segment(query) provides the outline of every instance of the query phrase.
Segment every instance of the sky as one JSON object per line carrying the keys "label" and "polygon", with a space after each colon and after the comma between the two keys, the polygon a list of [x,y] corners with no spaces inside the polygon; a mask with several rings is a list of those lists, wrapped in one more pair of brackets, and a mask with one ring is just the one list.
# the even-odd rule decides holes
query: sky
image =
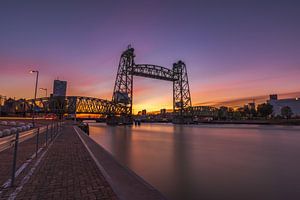
{"label": "sky", "polygon": [[[40,70],[39,87],[46,87],[52,93],[53,80],[57,78],[68,81],[68,95],[87,96],[111,100],[120,55],[130,43],[135,49],[135,62],[159,65],[170,68],[175,61],[182,60],[186,63],[193,105],[219,105],[223,103],[240,104],[252,99],[265,97],[269,94],[275,93],[293,97],[300,95],[300,12],[300,4],[296,1],[216,0],[198,1],[153,0],[149,1],[85,0],[20,1],[12,0],[0,0],[0,95],[19,98],[33,98],[34,92],[35,76],[27,72],[32,69]],[[133,108],[135,112],[144,108],[150,111],[172,107],[172,83],[139,77],[134,77],[134,87]],[[38,96],[45,96],[45,91],[39,91]]]}

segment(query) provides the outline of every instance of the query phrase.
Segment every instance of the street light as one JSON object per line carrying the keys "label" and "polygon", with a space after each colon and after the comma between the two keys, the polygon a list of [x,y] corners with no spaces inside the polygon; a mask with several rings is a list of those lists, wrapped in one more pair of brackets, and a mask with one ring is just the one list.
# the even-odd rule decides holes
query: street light
{"label": "street light", "polygon": [[40,90],[44,90],[46,93],[46,98],[47,96],[47,88],[39,88]]}
{"label": "street light", "polygon": [[33,127],[35,127],[35,121],[34,116],[35,118],[34,114],[35,116],[35,110],[34,108],[36,100],[37,92],[38,81],[39,71],[37,70],[31,70],[30,73],[36,73],[36,79],[35,86],[34,101],[32,107],[32,119]]}

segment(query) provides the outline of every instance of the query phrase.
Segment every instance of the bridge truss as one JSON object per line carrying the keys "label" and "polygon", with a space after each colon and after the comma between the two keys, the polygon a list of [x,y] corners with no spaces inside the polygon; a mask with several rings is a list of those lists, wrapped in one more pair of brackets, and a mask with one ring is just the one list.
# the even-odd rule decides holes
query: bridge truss
{"label": "bridge truss", "polygon": [[27,100],[21,99],[15,102],[13,106],[14,108],[14,112],[18,114],[25,113],[30,113],[34,107],[36,113],[45,113],[68,114],[99,114],[108,115],[114,112],[116,115],[120,115],[125,112],[126,112],[126,108],[120,104],[116,104],[111,101],[95,98],[90,97],[74,96],[68,96],[64,97],[59,97],[37,98],[36,100],[32,99]]}

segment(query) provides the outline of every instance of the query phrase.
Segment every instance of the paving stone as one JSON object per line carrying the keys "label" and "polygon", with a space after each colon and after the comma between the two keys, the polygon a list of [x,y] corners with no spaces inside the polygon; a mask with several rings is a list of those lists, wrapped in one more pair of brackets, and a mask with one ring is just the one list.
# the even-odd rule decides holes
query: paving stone
{"label": "paving stone", "polygon": [[101,172],[91,158],[88,152],[77,135],[72,126],[65,126],[61,135],[58,136],[53,144],[48,151],[31,178],[18,195],[17,199],[64,199],[103,199],[112,200],[118,199],[111,187],[105,179]]}

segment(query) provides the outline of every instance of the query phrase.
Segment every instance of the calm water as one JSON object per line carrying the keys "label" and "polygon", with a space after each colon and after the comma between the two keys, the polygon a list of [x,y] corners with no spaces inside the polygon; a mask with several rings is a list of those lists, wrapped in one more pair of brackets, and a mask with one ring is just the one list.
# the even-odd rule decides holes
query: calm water
{"label": "calm water", "polygon": [[245,200],[249,199],[300,200],[300,127],[265,126],[245,125],[192,125],[188,126],[167,124],[143,124],[138,127],[110,127],[103,124],[90,124],[90,136],[107,150],[114,155],[116,159],[131,169],[163,193],[169,199],[194,199],[205,200],[234,199]]}

